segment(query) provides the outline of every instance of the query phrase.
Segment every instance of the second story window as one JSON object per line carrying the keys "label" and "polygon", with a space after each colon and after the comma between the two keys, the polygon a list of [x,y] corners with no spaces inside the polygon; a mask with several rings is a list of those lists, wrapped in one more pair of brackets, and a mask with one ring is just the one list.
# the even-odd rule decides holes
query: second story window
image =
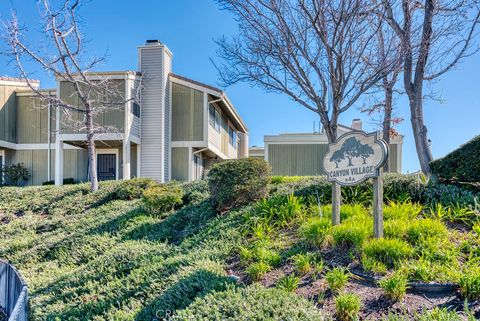
{"label": "second story window", "polygon": [[213,105],[209,105],[209,124],[219,132],[220,132],[220,124],[221,118],[220,114]]}
{"label": "second story window", "polygon": [[229,125],[228,131],[229,129],[229,142],[235,149],[237,146],[237,134],[235,130],[231,127]]}
{"label": "second story window", "polygon": [[133,101],[132,108],[132,112],[135,116],[140,117],[140,105],[138,103],[134,102]]}

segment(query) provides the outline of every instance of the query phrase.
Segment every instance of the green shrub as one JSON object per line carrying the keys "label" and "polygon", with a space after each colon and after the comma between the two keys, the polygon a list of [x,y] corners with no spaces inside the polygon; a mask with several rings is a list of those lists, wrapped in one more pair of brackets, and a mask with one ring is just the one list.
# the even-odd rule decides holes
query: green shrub
{"label": "green shrub", "polygon": [[384,221],[384,237],[387,238],[397,238],[402,239],[406,238],[407,232],[411,223],[411,220],[401,219],[390,219]]}
{"label": "green shrub", "polygon": [[326,236],[328,233],[331,226],[331,218],[322,217],[324,218],[317,217],[309,218],[309,219],[301,225],[298,231],[300,237],[308,244],[312,246],[318,247],[322,246]]}
{"label": "green shrub", "polygon": [[298,287],[300,280],[300,278],[294,275],[287,275],[278,280],[276,284],[276,287],[287,292],[291,292],[295,291]]}
{"label": "green shrub", "polygon": [[262,262],[255,262],[250,265],[246,270],[247,275],[254,281],[258,281],[267,273],[272,269],[270,265],[266,263]]}
{"label": "green shrub", "polygon": [[480,269],[476,268],[477,269],[471,269],[463,272],[458,281],[461,295],[466,299],[471,301],[480,299]]}
{"label": "green shrub", "polygon": [[361,263],[365,271],[371,272],[377,274],[384,274],[386,273],[388,269],[386,265],[384,263],[380,262],[375,259],[369,257],[363,256],[361,258]]}
{"label": "green shrub", "polygon": [[281,259],[281,256],[275,251],[271,249],[269,249],[267,245],[260,242],[259,243],[255,243],[255,244],[252,248],[253,257],[256,261],[265,263],[271,266],[276,266],[280,263]]}
{"label": "green shrub", "polygon": [[183,192],[184,190],[183,203],[185,205],[195,205],[207,200],[210,196],[208,185],[208,180],[194,180],[196,181],[187,182],[182,184]]}
{"label": "green shrub", "polygon": [[174,183],[170,183],[153,186],[146,189],[143,193],[142,197],[145,208],[151,212],[155,214],[162,214],[167,212],[173,210],[175,206],[180,205],[182,201],[183,191],[178,183],[172,182]]}
{"label": "green shrub", "polygon": [[30,175],[28,170],[23,163],[14,164],[3,166],[3,169],[0,165],[0,183],[2,183],[2,174],[5,184],[16,186],[18,186],[20,183],[28,181]]}
{"label": "green shrub", "polygon": [[442,308],[436,307],[433,310],[423,313],[417,317],[418,321],[461,321],[462,319],[460,315],[458,315],[456,311],[449,311],[446,307]]}
{"label": "green shrub", "polygon": [[405,275],[397,272],[389,276],[385,277],[379,281],[379,286],[384,290],[386,295],[391,299],[395,301],[399,301],[403,299],[406,293],[407,289],[407,280]]}
{"label": "green shrub", "polygon": [[319,277],[322,272],[323,272],[324,268],[325,265],[323,260],[321,259],[317,260],[313,263],[313,269],[312,278],[315,280]]}
{"label": "green shrub", "polygon": [[421,219],[412,221],[408,228],[406,232],[407,239],[411,244],[415,245],[430,238],[441,239],[447,237],[448,231],[446,227],[440,220],[430,219]]}
{"label": "green shrub", "polygon": [[341,225],[332,226],[331,231],[332,237],[335,245],[345,247],[352,247],[359,248],[363,243],[372,233],[372,228],[370,223],[364,222],[359,222],[355,220],[353,221],[346,221],[340,224]]}
{"label": "green shrub", "polygon": [[389,268],[393,268],[397,263],[410,257],[413,252],[412,248],[409,244],[404,241],[396,239],[387,239],[382,238],[378,239],[372,239],[366,242],[363,248],[363,255],[367,258],[380,262],[384,264]]}
{"label": "green shrub", "polygon": [[340,267],[336,267],[326,273],[325,278],[328,284],[330,289],[333,293],[337,293],[344,288],[346,284],[347,284],[350,277],[350,275],[348,271],[344,268]]}
{"label": "green shrub", "polygon": [[295,267],[295,271],[300,275],[304,275],[311,271],[311,267],[312,269],[313,258],[311,254],[298,254],[293,257],[292,258],[293,266]]}
{"label": "green shrub", "polygon": [[309,178],[305,176],[272,176],[271,179],[271,184],[278,184],[293,183],[298,182]]}
{"label": "green shrub", "polygon": [[138,199],[142,197],[144,191],[149,188],[157,184],[152,179],[148,178],[133,178],[133,179],[122,181],[115,190],[113,197],[113,199],[128,200]]}
{"label": "green shrub", "polygon": [[440,203],[446,206],[452,206],[456,205],[463,206],[473,206],[475,202],[475,195],[471,192],[458,186],[452,185],[438,184],[432,183],[425,187],[422,197],[421,202],[424,204],[429,204],[433,206],[435,204]]}
{"label": "green shrub", "polygon": [[264,321],[262,320],[277,321],[284,321],[288,320],[303,321],[324,321],[325,318],[320,311],[316,308],[314,304],[294,294],[276,289],[266,289],[258,285],[254,285],[244,288],[232,288],[223,292],[215,292],[210,294],[203,298],[198,299],[185,310],[177,311],[175,318],[178,321],[210,321],[233,320]]}
{"label": "green shrub", "polygon": [[480,135],[479,135],[442,158],[435,160],[430,163],[432,172],[443,179],[465,182],[480,182]]}
{"label": "green shrub", "polygon": [[252,158],[245,158],[247,159],[228,160],[213,165],[208,174],[208,180],[212,203],[217,212],[222,213],[234,207],[240,206],[264,198],[268,195],[270,178],[270,167],[268,163],[263,160]]}
{"label": "green shrub", "polygon": [[472,227],[472,230],[478,235],[476,236],[480,236],[480,222],[476,222]]}
{"label": "green shrub", "polygon": [[383,213],[385,220],[392,219],[403,219],[408,220],[416,218],[420,214],[422,210],[422,206],[420,204],[414,203],[407,201],[403,202],[399,202],[391,201],[388,206],[384,206]]}
{"label": "green shrub", "polygon": [[[75,184],[77,183],[75,179],[73,178],[64,178],[63,181],[63,185],[70,185]],[[42,182],[42,186],[48,186],[55,185],[55,180],[52,180],[48,181]]]}
{"label": "green shrub", "polygon": [[335,306],[336,310],[337,318],[342,321],[353,321],[358,320],[358,315],[361,308],[361,300],[358,294],[352,293],[344,293],[346,294],[341,294],[335,297]]}

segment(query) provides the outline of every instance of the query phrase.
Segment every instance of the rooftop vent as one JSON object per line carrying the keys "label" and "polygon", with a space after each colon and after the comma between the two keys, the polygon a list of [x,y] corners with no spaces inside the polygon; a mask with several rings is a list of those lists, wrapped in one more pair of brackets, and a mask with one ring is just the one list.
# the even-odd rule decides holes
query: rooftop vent
{"label": "rooftop vent", "polygon": [[146,45],[160,45],[161,43],[160,41],[156,39],[151,39],[153,40],[146,40]]}

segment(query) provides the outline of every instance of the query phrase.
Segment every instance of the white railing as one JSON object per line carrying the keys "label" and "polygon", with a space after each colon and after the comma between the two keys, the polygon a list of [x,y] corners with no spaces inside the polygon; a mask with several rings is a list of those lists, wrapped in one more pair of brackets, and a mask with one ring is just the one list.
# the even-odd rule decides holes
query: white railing
{"label": "white railing", "polygon": [[27,321],[28,317],[28,293],[26,284],[15,267],[8,262],[0,259],[0,305],[6,310],[8,321]]}

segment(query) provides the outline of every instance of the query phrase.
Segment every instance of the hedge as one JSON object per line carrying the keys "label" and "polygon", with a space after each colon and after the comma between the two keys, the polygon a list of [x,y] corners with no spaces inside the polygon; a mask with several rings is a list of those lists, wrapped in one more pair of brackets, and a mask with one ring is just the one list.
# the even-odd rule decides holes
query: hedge
{"label": "hedge", "polygon": [[264,198],[268,195],[269,185],[271,179],[270,174],[271,169],[268,163],[264,160],[252,158],[245,158],[247,159],[228,160],[213,165],[208,174],[208,180],[212,204],[218,213],[223,213],[232,208],[247,204],[250,202]]}
{"label": "hedge", "polygon": [[479,135],[442,158],[435,160],[430,163],[432,171],[435,174],[441,179],[463,182],[480,182],[480,135]]}
{"label": "hedge", "polygon": [[[463,188],[453,185],[444,184],[429,182],[421,175],[414,175],[386,174],[384,177],[384,202],[395,201],[402,202],[407,200],[428,205],[433,205],[439,203],[445,206],[459,205],[462,206],[474,206],[476,194]],[[285,183],[274,185],[271,193],[284,195],[292,193],[301,196],[313,203],[319,202],[323,204],[331,203],[331,183],[327,182],[325,176],[318,176],[314,177],[309,177],[290,183]],[[342,187],[342,203],[361,203],[367,206],[371,204],[373,196],[372,180],[368,180],[356,186]]]}

